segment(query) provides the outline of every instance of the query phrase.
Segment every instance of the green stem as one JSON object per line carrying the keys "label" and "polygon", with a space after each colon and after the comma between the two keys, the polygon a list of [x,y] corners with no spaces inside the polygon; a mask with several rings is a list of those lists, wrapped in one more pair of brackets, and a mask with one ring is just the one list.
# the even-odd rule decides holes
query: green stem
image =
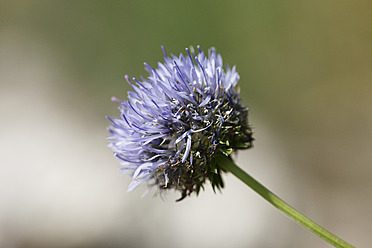
{"label": "green stem", "polygon": [[284,213],[289,217],[314,233],[329,243],[336,247],[341,248],[356,248],[349,244],[323,228],[322,227],[305,216],[289,205],[256,180],[241,169],[233,162],[230,158],[223,155],[217,155],[216,160],[220,168],[226,171],[230,172],[255,191],[257,193],[278,209]]}

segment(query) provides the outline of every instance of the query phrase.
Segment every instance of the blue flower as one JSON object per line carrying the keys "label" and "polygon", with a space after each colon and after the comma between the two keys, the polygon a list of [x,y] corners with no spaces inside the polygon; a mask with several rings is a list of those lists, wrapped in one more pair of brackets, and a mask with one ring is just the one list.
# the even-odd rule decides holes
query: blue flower
{"label": "blue flower", "polygon": [[182,54],[178,57],[173,55],[169,57],[162,46],[165,63],[159,63],[156,69],[145,63],[145,68],[150,74],[146,79],[141,77],[141,80],[131,79],[126,75],[126,79],[134,90],[128,92],[128,100],[121,101],[116,98],[111,99],[118,103],[121,113],[120,118],[114,119],[107,117],[112,123],[108,130],[111,134],[109,147],[113,149],[115,155],[121,162],[123,171],[131,171],[133,179],[127,191],[130,191],[142,184],[147,182],[150,187],[157,185],[160,190],[173,189],[181,191],[182,195],[180,200],[194,192],[198,193],[206,181],[210,181],[213,189],[223,187],[220,168],[216,165],[215,154],[222,154],[229,156],[234,150],[252,147],[252,133],[248,123],[248,109],[242,105],[238,93],[235,89],[239,80],[239,76],[235,67],[223,67],[222,57],[211,47],[207,57],[198,45],[198,54],[191,49],[186,49],[187,55]]}

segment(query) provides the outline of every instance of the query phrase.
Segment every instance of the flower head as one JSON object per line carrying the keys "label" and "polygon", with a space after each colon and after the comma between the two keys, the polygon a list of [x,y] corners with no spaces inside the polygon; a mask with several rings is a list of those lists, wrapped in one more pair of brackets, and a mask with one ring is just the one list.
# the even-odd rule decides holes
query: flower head
{"label": "flower head", "polygon": [[160,190],[173,189],[181,191],[182,195],[181,199],[193,192],[198,193],[208,179],[214,189],[223,187],[220,168],[216,165],[215,154],[222,154],[229,156],[234,150],[252,147],[252,133],[248,123],[248,109],[242,105],[238,93],[235,89],[239,78],[235,68],[223,67],[222,57],[211,47],[207,57],[199,47],[197,55],[192,49],[186,49],[187,55],[182,54],[178,57],[173,55],[169,57],[162,46],[165,63],[158,63],[158,67],[154,68],[145,63],[146,70],[151,74],[146,78],[140,79],[125,77],[134,90],[128,92],[128,100],[121,101],[115,98],[111,99],[118,103],[121,114],[119,119],[111,119],[107,117],[112,123],[108,130],[111,134],[109,146],[113,149],[115,156],[120,159],[123,171],[131,171],[133,178],[128,190],[132,190],[145,182],[152,186],[157,185]]}

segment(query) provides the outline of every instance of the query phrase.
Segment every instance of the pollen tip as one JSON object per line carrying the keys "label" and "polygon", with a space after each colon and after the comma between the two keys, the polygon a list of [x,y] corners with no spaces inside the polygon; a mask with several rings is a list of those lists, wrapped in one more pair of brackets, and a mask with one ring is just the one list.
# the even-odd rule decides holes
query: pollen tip
{"label": "pollen tip", "polygon": [[129,76],[127,74],[124,76],[126,80],[130,85],[131,82]]}
{"label": "pollen tip", "polygon": [[111,101],[116,103],[120,104],[121,102],[119,99],[114,96],[112,98],[111,96]]}

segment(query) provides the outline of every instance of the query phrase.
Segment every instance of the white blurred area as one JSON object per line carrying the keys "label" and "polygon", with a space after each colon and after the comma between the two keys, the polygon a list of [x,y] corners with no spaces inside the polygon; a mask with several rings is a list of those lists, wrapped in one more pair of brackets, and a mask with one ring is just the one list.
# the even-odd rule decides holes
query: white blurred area
{"label": "white blurred area", "polygon": [[[214,194],[208,185],[199,197],[193,196],[179,203],[173,201],[180,196],[171,193],[163,199],[152,197],[154,190],[142,199],[143,187],[129,194],[125,191],[131,179],[126,176],[118,176],[118,164],[107,147],[105,139],[107,122],[103,116],[96,116],[89,111],[89,107],[72,88],[69,92],[61,89],[61,85],[72,79],[69,71],[64,71],[50,55],[53,51],[41,40],[32,40],[12,30],[4,30],[0,36],[0,113],[1,119],[0,138],[0,247],[8,248],[29,247],[238,247],[242,246],[255,247],[264,244],[268,247],[275,247],[280,238],[280,245],[290,244],[296,225],[281,215],[249,189],[230,175],[225,176],[225,188],[222,193]],[[287,198],[296,204],[296,198],[290,189],[292,176],[276,143],[264,130],[257,128],[257,140],[255,149],[238,154],[237,160],[243,167],[260,177],[278,191],[287,192]]]}
{"label": "white blurred area", "polygon": [[59,70],[58,66],[47,54],[48,49],[40,49],[46,45],[39,41],[34,41],[22,36],[12,31],[1,33],[1,73],[0,112],[1,116],[0,143],[1,156],[0,167],[0,247],[36,246],[63,243],[78,244],[91,235],[98,239],[109,225],[113,216],[122,206],[112,195],[120,192],[118,182],[110,179],[110,156],[104,146],[104,130],[99,130],[99,125],[90,117],[84,114],[85,107],[74,101],[74,92],[62,92],[58,90],[58,84],[62,84],[69,80],[68,73]]}

